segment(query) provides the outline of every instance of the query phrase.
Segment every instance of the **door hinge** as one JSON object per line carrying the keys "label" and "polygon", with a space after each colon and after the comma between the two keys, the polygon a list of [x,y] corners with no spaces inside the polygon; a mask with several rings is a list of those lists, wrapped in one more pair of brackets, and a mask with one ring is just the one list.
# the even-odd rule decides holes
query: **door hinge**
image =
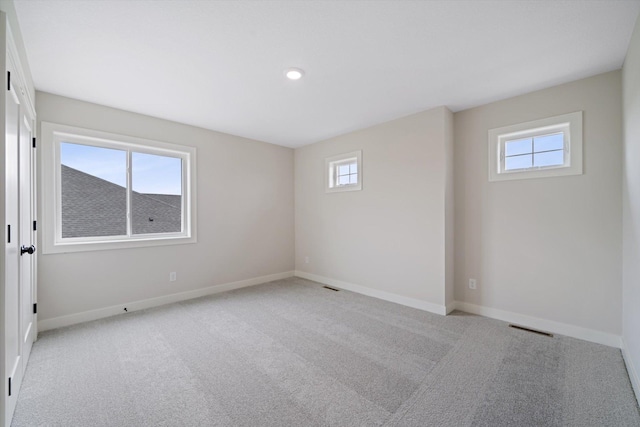
{"label": "door hinge", "polygon": [[32,139],[32,144],[33,148],[36,148],[36,139],[34,136]]}
{"label": "door hinge", "polygon": [[37,221],[34,220],[33,223],[33,231],[37,231]]}
{"label": "door hinge", "polygon": [[12,380],[10,376],[8,379],[8,396],[11,396],[12,392]]}
{"label": "door hinge", "polygon": [[9,91],[11,90],[10,77],[10,71],[7,71],[7,90]]}
{"label": "door hinge", "polygon": [[7,243],[11,243],[11,227],[9,223],[7,226],[7,239],[8,237]]}
{"label": "door hinge", "polygon": [[37,314],[37,303],[34,303],[33,306],[33,314]]}

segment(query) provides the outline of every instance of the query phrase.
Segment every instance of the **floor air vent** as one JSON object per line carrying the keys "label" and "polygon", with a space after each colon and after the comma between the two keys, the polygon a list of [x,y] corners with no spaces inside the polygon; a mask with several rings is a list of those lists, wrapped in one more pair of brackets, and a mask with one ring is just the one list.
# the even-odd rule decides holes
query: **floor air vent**
{"label": "floor air vent", "polygon": [[323,286],[323,288],[334,291],[338,292],[340,290],[338,289],[327,286]]}
{"label": "floor air vent", "polygon": [[509,327],[529,332],[550,337],[553,337],[553,334],[546,332],[533,329],[517,325],[511,324],[510,323]]}

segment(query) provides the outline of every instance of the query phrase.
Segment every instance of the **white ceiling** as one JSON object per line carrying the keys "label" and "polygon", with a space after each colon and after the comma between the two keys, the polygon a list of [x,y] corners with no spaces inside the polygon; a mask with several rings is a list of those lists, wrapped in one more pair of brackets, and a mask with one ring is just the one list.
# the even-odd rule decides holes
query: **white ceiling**
{"label": "white ceiling", "polygon": [[[106,1],[14,0],[36,88],[43,91],[286,146],[296,147],[444,104],[455,111],[612,70],[621,68],[640,5],[640,0],[410,1]],[[300,67],[307,72],[303,79],[294,83],[283,78],[286,67]]]}

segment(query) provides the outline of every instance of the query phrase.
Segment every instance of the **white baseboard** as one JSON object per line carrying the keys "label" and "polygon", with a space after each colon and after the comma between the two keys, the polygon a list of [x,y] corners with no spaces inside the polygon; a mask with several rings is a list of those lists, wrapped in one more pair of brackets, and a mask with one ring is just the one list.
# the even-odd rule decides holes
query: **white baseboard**
{"label": "white baseboard", "polygon": [[[136,311],[180,301],[191,299],[295,276],[311,280],[331,286],[418,309],[442,315],[448,314],[455,309],[466,312],[546,331],[622,349],[626,360],[631,361],[630,356],[623,347],[621,337],[616,335],[562,323],[459,301],[455,301],[445,306],[413,298],[407,297],[301,271],[296,270],[253,278],[209,287],[111,306],[103,308],[38,321],[37,326],[39,332],[103,318],[123,313],[123,308],[127,307],[128,312]],[[640,388],[640,381],[632,363],[627,362],[629,373],[637,395]]]}
{"label": "white baseboard", "polygon": [[448,314],[454,310],[458,310],[528,327],[618,348],[622,348],[622,341],[620,336],[577,326],[493,308],[457,301],[445,305],[440,305],[362,286],[301,271],[295,270],[295,276],[325,284],[334,287],[358,293],[407,306],[442,315]]}
{"label": "white baseboard", "polygon": [[577,326],[535,317],[488,307],[473,304],[465,302],[457,301],[455,305],[458,310],[516,324],[523,326],[584,340],[617,348],[621,348],[622,344],[620,336]]}
{"label": "white baseboard", "polygon": [[633,363],[633,357],[629,352],[623,337],[622,340],[622,345],[621,349],[627,370],[634,391],[635,393],[636,399],[640,404],[640,378],[638,372],[635,367]]}
{"label": "white baseboard", "polygon": [[314,274],[296,270],[295,276],[314,281],[337,288],[354,292],[395,303],[422,310],[442,315],[447,314],[447,308],[443,305],[436,304],[430,302],[383,291],[373,289],[363,286],[342,281],[321,276]]}
{"label": "white baseboard", "polygon": [[38,321],[38,332],[104,318],[120,314],[122,314],[125,306],[128,312],[136,311],[159,306],[175,302],[183,301],[209,295],[278,280],[295,276],[293,271],[286,272],[268,275],[199,289],[161,296],[153,298],[125,303],[113,306],[67,315]]}

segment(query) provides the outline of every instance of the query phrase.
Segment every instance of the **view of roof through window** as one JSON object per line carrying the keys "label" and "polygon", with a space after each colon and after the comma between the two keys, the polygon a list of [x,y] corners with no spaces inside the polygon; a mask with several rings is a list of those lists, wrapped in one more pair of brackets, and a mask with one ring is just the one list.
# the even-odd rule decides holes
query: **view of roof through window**
{"label": "view of roof through window", "polygon": [[[62,224],[62,238],[104,236],[119,236],[127,234],[127,152],[122,150],[62,142],[60,146],[61,170]],[[180,232],[182,227],[182,159],[172,157],[131,152],[131,176],[132,188],[130,204],[131,218],[131,234],[145,234],[175,232]]]}

